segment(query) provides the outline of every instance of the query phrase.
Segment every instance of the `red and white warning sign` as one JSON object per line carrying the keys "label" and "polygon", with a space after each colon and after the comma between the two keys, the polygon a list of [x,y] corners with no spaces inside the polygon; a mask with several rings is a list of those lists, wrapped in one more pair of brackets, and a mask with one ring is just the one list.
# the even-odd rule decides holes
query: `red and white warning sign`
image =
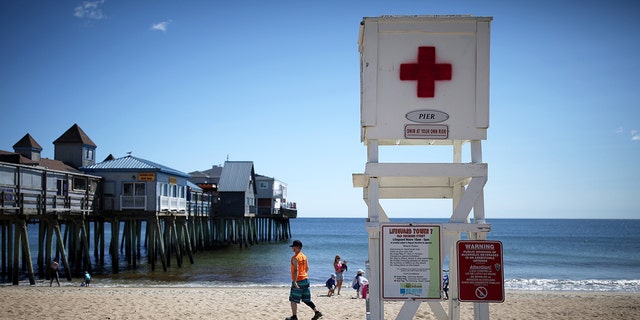
{"label": "red and white warning sign", "polygon": [[502,243],[499,241],[477,240],[479,241],[462,240],[457,242],[458,262],[458,278],[459,300],[463,302],[504,302],[504,284],[502,250]]}

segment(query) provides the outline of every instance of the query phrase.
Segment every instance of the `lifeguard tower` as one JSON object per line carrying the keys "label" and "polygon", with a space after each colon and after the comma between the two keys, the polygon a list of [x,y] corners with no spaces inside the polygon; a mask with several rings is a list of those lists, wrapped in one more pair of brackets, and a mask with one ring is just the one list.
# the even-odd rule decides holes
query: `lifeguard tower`
{"label": "lifeguard tower", "polygon": [[[492,228],[485,221],[483,188],[487,181],[487,164],[482,161],[481,141],[486,140],[489,123],[489,49],[491,17],[456,16],[387,16],[364,18],[360,26],[359,45],[361,69],[361,141],[367,146],[367,160],[364,173],[353,174],[353,187],[363,188],[363,197],[368,207],[368,275],[370,283],[368,316],[372,319],[384,319],[384,302],[388,300],[405,300],[397,319],[413,319],[422,301],[428,304],[438,319],[460,319],[459,281],[456,244],[466,233],[466,239],[483,241]],[[452,211],[448,223],[429,225],[391,223],[380,202],[381,199],[452,199]],[[379,146],[396,146],[400,148],[452,148],[452,161],[448,163],[379,163]],[[441,304],[440,290],[442,271],[442,259],[448,255],[450,259],[450,295],[448,313]],[[475,319],[489,319],[488,302],[499,302],[501,293],[482,291],[480,297],[489,299],[473,303]],[[464,146],[469,146],[471,162],[462,163]],[[416,210],[417,217],[425,218],[427,213]],[[473,210],[473,222],[469,217]]]}

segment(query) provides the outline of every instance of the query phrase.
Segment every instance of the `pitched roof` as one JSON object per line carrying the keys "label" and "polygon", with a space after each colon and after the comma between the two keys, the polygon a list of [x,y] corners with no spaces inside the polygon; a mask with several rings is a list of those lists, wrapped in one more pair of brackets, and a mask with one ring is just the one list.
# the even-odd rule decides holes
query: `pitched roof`
{"label": "pitched roof", "polygon": [[39,164],[40,166],[45,167],[48,169],[60,171],[70,172],[75,173],[81,173],[83,172],[73,167],[68,165],[63,162],[58,160],[54,160],[46,158],[41,158]]}
{"label": "pitched roof", "polygon": [[187,186],[193,190],[198,192],[202,192],[203,190],[202,188],[195,184],[189,181],[187,181]]}
{"label": "pitched roof", "polygon": [[2,150],[0,150],[0,162],[4,162],[16,164],[32,165],[36,165],[39,163],[36,161],[30,160],[30,159],[18,153],[11,152]]}
{"label": "pitched roof", "polygon": [[52,143],[55,145],[59,144],[80,143],[90,146],[97,147],[95,144],[77,124],[75,124],[70,128],[57,139]]}
{"label": "pitched roof", "polygon": [[201,171],[194,171],[189,173],[191,176],[190,180],[195,183],[200,184],[218,184],[220,179],[223,167],[219,166],[215,166],[210,169]]}
{"label": "pitched roof", "polygon": [[38,144],[35,140],[31,135],[27,133],[23,138],[22,138],[15,144],[13,146],[14,149],[22,147],[26,147],[35,149],[39,151],[42,151],[42,146]]}
{"label": "pitched roof", "polygon": [[0,150],[0,162],[5,162],[9,163],[26,165],[43,167],[47,169],[69,172],[74,173],[82,173],[82,172],[68,165],[61,161],[45,158],[41,158],[39,162],[31,160],[25,157],[18,153],[16,153]]}
{"label": "pitched roof", "polygon": [[189,174],[185,173],[151,161],[129,155],[127,156],[111,160],[108,160],[95,164],[89,166],[81,167],[81,170],[93,172],[98,171],[130,171],[134,170],[151,171],[156,171],[189,178]]}
{"label": "pitched roof", "polygon": [[222,170],[219,185],[218,192],[242,192],[246,191],[249,185],[249,182],[255,174],[253,170],[253,161],[226,161]]}

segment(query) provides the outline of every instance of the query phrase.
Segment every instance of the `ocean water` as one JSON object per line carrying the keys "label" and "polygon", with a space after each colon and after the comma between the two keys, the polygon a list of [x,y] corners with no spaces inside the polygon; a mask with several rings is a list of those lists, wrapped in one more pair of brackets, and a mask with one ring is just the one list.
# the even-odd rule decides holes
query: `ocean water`
{"label": "ocean water", "polygon": [[[640,220],[510,219],[495,219],[486,221],[492,224],[492,232],[486,237],[490,240],[497,240],[503,242],[503,253],[505,290],[544,291],[595,291],[640,292]],[[110,274],[110,260],[103,266],[95,266],[93,286],[103,286],[290,286],[289,261],[293,252],[289,246],[293,239],[301,240],[310,265],[310,279],[313,286],[322,286],[331,273],[333,258],[337,253],[348,262],[349,269],[345,275],[345,283],[349,282],[359,268],[365,269],[367,257],[367,235],[364,218],[298,218],[291,221],[292,240],[280,242],[264,242],[245,248],[235,246],[194,254],[195,264],[189,264],[186,258],[184,267],[178,268],[174,260],[170,269],[164,272],[159,264],[152,272],[143,257],[137,268],[128,270],[123,261],[120,274]],[[446,219],[394,219],[393,222],[444,223]],[[82,279],[75,279],[72,283],[63,282],[67,285],[79,285]],[[448,259],[444,259],[442,268],[447,269]],[[35,232],[31,232],[30,237],[37,236]],[[9,282],[4,276],[0,281]]]}

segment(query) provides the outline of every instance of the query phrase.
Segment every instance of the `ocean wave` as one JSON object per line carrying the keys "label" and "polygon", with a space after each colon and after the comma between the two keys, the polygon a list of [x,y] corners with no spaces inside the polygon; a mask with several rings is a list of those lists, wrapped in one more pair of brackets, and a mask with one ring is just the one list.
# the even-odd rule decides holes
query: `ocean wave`
{"label": "ocean wave", "polygon": [[[640,293],[640,279],[634,280],[597,280],[593,279],[583,280],[549,279],[506,279],[504,287],[506,291],[537,291],[544,292],[548,291],[567,292],[613,292]],[[243,282],[207,281],[188,282],[182,281],[154,281],[138,279],[134,281],[128,280],[120,280],[107,278],[103,278],[91,283],[96,287],[165,287],[169,288],[176,287],[205,288],[209,287],[230,288],[244,288],[289,287],[290,283],[265,283]],[[80,286],[80,281],[73,282],[62,282],[62,286]],[[48,281],[42,280],[38,280],[36,286],[44,286],[48,285]],[[324,288],[324,284],[315,283],[311,286],[315,288]],[[19,285],[29,285],[28,281],[22,280]],[[11,286],[9,282],[0,286]],[[345,284],[343,288],[348,288],[349,286]]]}
{"label": "ocean wave", "polygon": [[640,292],[640,279],[634,280],[599,280],[595,279],[577,280],[555,279],[505,279],[505,290],[541,291],[582,291],[605,292],[627,292],[636,293]]}

